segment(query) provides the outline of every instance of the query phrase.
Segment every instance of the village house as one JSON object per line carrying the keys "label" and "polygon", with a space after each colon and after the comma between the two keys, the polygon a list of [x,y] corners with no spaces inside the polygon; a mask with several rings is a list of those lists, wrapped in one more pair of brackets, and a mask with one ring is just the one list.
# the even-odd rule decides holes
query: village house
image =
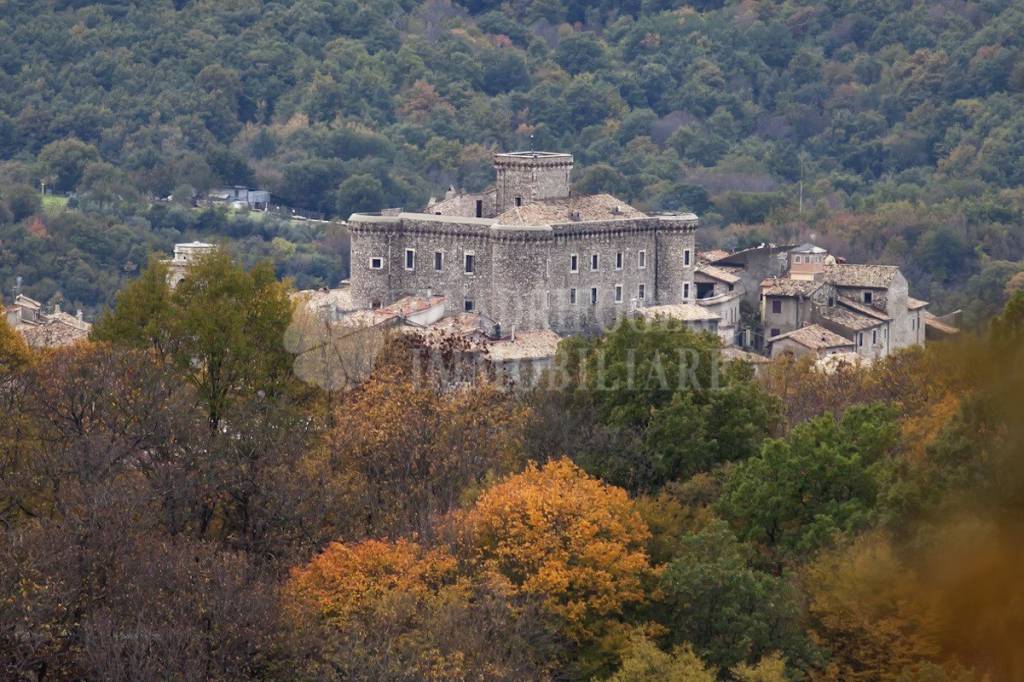
{"label": "village house", "polygon": [[7,323],[17,332],[22,335],[29,346],[36,349],[61,347],[68,346],[88,338],[92,325],[84,320],[80,309],[75,316],[63,312],[59,304],[55,305],[51,312],[46,312],[40,302],[19,293],[15,295],[13,305],[3,310]]}

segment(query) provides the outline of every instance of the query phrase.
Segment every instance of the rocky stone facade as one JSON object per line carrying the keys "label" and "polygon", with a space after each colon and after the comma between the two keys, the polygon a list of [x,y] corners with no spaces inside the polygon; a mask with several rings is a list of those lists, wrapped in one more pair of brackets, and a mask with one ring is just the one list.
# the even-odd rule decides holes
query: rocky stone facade
{"label": "rocky stone facade", "polygon": [[635,217],[535,225],[503,225],[499,220],[405,213],[394,216],[354,214],[349,221],[352,238],[352,299],[357,306],[378,307],[405,295],[445,295],[450,312],[475,311],[498,323],[503,331],[549,329],[561,334],[597,332],[641,306],[684,302],[694,298],[695,238],[697,218],[691,214]]}

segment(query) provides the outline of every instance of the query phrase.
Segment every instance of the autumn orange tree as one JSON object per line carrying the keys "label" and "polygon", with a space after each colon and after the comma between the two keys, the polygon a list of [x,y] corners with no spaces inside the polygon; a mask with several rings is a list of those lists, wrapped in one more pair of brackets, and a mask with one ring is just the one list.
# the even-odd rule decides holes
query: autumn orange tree
{"label": "autumn orange tree", "polygon": [[301,666],[312,677],[350,679],[439,680],[487,679],[492,680],[545,679],[547,672],[545,657],[551,644],[542,640],[545,633],[540,619],[528,611],[514,612],[500,590],[459,573],[457,561],[446,548],[427,548],[408,540],[389,541],[368,540],[356,543],[333,543],[307,564],[294,569],[283,590],[285,607],[300,639],[309,647]]}
{"label": "autumn orange tree", "polygon": [[594,479],[566,459],[552,461],[542,467],[532,466],[485,491],[463,518],[470,559],[476,570],[497,578],[514,593],[539,597],[546,609],[562,621],[565,634],[580,647],[583,664],[599,669],[608,663],[607,651],[603,651],[598,641],[605,636],[611,641],[626,610],[645,601],[645,579],[654,574],[644,546],[651,534],[625,491]]}

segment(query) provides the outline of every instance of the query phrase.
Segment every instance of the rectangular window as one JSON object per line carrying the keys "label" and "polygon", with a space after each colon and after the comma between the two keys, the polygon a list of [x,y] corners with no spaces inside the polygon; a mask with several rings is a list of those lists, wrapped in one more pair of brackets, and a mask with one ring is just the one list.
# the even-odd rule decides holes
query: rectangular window
{"label": "rectangular window", "polygon": [[591,288],[590,294],[591,304],[596,306],[598,298],[598,288]]}
{"label": "rectangular window", "polygon": [[858,335],[858,346],[861,347],[864,345],[864,335],[861,331]]}
{"label": "rectangular window", "polygon": [[638,287],[638,300],[644,300],[645,298],[645,285],[641,283]]}
{"label": "rectangular window", "polygon": [[415,266],[415,249],[405,249],[405,269],[410,271],[414,270]]}
{"label": "rectangular window", "polygon": [[782,310],[782,301],[777,299],[772,300],[772,314],[781,314]]}
{"label": "rectangular window", "polygon": [[475,205],[475,213],[477,218],[482,217],[483,209],[483,200],[476,200]]}
{"label": "rectangular window", "polygon": [[464,256],[464,270],[466,274],[473,274],[475,271],[475,255],[472,253],[466,253]]}
{"label": "rectangular window", "polygon": [[599,258],[598,254],[593,254],[591,257],[591,270],[594,271],[598,270],[599,266]]}
{"label": "rectangular window", "polygon": [[575,273],[579,273],[579,268],[578,255],[576,254],[570,254],[570,272]]}
{"label": "rectangular window", "polygon": [[514,200],[515,206],[518,207],[522,206],[523,200],[524,199],[520,196],[516,196]]}
{"label": "rectangular window", "polygon": [[474,309],[474,301],[471,299],[464,299],[464,312],[472,312]]}
{"label": "rectangular window", "polygon": [[382,269],[383,265],[383,259],[380,257],[372,257],[370,260],[370,268],[377,270]]}
{"label": "rectangular window", "polygon": [[878,342],[877,333],[877,329],[873,329],[875,330],[872,330],[872,345],[876,345]]}
{"label": "rectangular window", "polygon": [[683,282],[682,296],[684,300],[689,300],[690,296],[690,282]]}
{"label": "rectangular window", "polygon": [[872,303],[873,297],[873,296],[872,292],[868,291],[864,291],[863,294],[863,302],[868,304]]}
{"label": "rectangular window", "polygon": [[684,249],[683,256],[684,266],[690,266],[691,262],[691,249]]}
{"label": "rectangular window", "polygon": [[577,288],[570,288],[569,293],[569,304],[573,305],[577,304]]}
{"label": "rectangular window", "polygon": [[443,271],[443,252],[437,251],[434,254],[434,267],[435,271]]}
{"label": "rectangular window", "polygon": [[646,251],[641,249],[638,253],[638,269],[646,269]]}
{"label": "rectangular window", "polygon": [[776,328],[774,328],[770,330],[770,334],[769,338],[773,338],[779,335],[780,334],[780,330]]}
{"label": "rectangular window", "polygon": [[615,285],[614,292],[615,299],[615,303],[621,303],[623,299],[623,289],[622,285]]}
{"label": "rectangular window", "polygon": [[835,304],[835,300],[833,296],[829,296],[828,299],[828,306],[833,308]]}
{"label": "rectangular window", "polygon": [[616,255],[615,268],[617,270],[622,270],[623,264],[623,253],[619,251]]}

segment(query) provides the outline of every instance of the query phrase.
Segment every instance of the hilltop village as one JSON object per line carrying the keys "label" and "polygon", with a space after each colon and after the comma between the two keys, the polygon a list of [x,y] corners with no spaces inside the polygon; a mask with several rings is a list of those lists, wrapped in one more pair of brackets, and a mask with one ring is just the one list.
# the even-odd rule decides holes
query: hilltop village
{"label": "hilltop village", "polygon": [[869,363],[901,348],[957,333],[955,314],[940,318],[927,311],[928,302],[912,297],[898,266],[854,264],[813,244],[787,245],[764,244],[735,252],[698,250],[698,217],[692,213],[646,214],[609,194],[577,195],[570,190],[571,154],[529,151],[494,154],[495,184],[481,193],[451,190],[416,213],[393,209],[351,215],[351,278],[338,289],[307,292],[308,304],[326,319],[344,324],[399,326],[461,334],[481,344],[504,362],[548,363],[561,336],[598,333],[625,317],[668,318],[717,335],[729,354],[757,362],[786,353]]}
{"label": "hilltop village", "polygon": [[[304,305],[327,323],[356,328],[399,328],[460,337],[515,373],[525,364],[536,370],[550,365],[561,337],[605,331],[625,317],[666,318],[718,336],[727,355],[759,364],[781,354],[810,355],[830,366],[840,361],[868,363],[902,348],[957,334],[957,312],[939,317],[928,311],[928,303],[910,295],[907,281],[896,265],[854,264],[810,242],[798,245],[763,244],[734,252],[698,249],[699,218],[693,213],[647,214],[608,194],[580,195],[571,191],[572,154],[525,151],[494,154],[495,184],[479,193],[450,190],[417,213],[394,209],[352,214],[347,223],[351,234],[351,277],[335,289],[301,292]],[[87,338],[91,326],[82,316],[63,313],[58,305],[48,313],[42,304],[16,292],[11,305],[3,311],[9,324],[33,347],[59,347]],[[168,264],[170,285],[177,286],[194,260],[216,248],[207,242],[178,243]]]}

